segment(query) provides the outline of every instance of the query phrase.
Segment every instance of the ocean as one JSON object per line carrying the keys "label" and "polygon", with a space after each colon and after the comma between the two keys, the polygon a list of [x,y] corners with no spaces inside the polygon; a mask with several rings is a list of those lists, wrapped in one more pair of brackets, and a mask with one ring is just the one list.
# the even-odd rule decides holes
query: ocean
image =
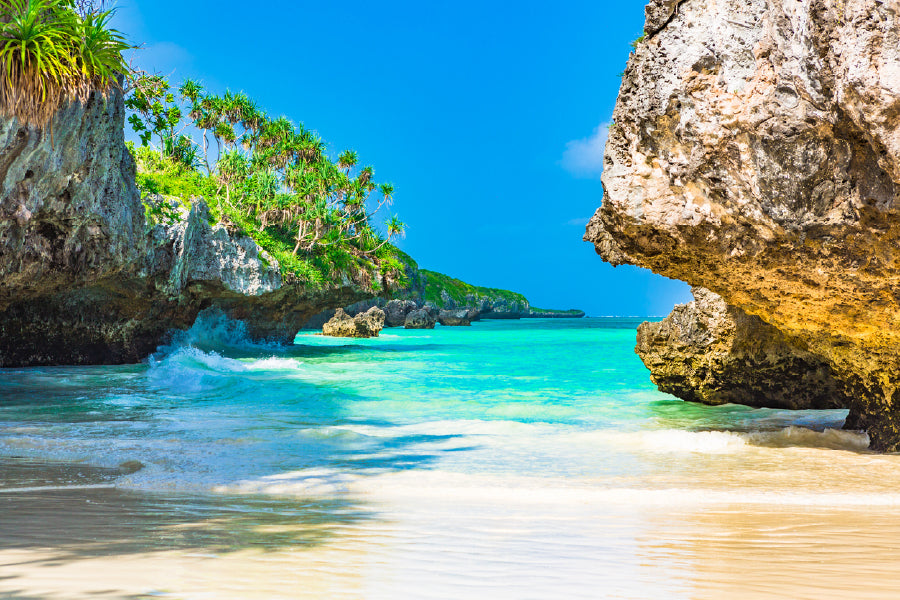
{"label": "ocean", "polygon": [[657,391],[633,349],[638,319],[610,318],[476,322],[472,327],[383,331],[379,339],[334,339],[303,332],[291,348],[248,342],[240,325],[212,314],[140,365],[0,370],[0,598],[360,598],[364,599],[725,598],[888,598],[900,595],[900,457],[869,453],[866,435],[841,430],[846,411],[789,411],[689,404]]}

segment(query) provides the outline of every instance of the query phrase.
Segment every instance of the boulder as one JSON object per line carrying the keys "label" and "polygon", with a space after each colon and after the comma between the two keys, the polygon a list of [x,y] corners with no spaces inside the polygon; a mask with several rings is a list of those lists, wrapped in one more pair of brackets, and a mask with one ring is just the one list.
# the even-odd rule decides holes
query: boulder
{"label": "boulder", "polygon": [[444,326],[470,326],[471,322],[468,316],[469,311],[466,309],[456,309],[452,310],[441,310],[438,317],[438,322]]}
{"label": "boulder", "polygon": [[[615,108],[604,158],[602,204],[586,227],[585,239],[612,265],[631,264],[711,290],[730,306],[780,332],[785,344],[818,358],[847,391],[835,396],[850,411],[849,424],[867,429],[873,449],[900,452],[900,304],[898,298],[900,227],[900,20],[896,2],[877,0],[815,0],[690,1],[652,0],[647,11],[646,35],[629,58]],[[720,373],[683,379],[686,386],[700,388],[718,379],[726,386],[745,387],[749,399],[762,381],[734,380],[728,373],[733,361],[715,359],[706,364]],[[793,389],[798,372],[776,368],[763,371],[769,389]],[[672,339],[674,357],[683,335],[647,327],[643,333],[648,353],[662,336]],[[724,327],[723,348],[739,340]],[[694,357],[722,355],[699,347]],[[808,365],[816,373],[819,362]]]}
{"label": "boulder", "polygon": [[717,295],[702,288],[693,288],[694,301],[678,307],[663,321],[642,323],[638,328],[636,350],[660,390],[686,400],[711,405],[734,403],[757,407],[788,409],[836,409],[847,405],[851,400],[844,387],[825,360],[792,344],[783,333],[760,319],[728,305]]}
{"label": "boulder", "polygon": [[386,303],[383,308],[385,315],[385,327],[401,327],[405,325],[406,319],[408,314],[417,309],[416,302],[409,300],[400,300],[394,299]]}
{"label": "boulder", "polygon": [[379,307],[373,307],[368,310],[353,317],[349,316],[343,309],[337,309],[334,317],[323,326],[323,334],[327,336],[336,337],[363,338],[378,337],[381,330],[384,326],[385,320],[385,314]]}
{"label": "boulder", "polygon": [[428,311],[424,309],[419,309],[409,313],[406,318],[404,325],[405,329],[434,329],[436,321],[433,315]]}

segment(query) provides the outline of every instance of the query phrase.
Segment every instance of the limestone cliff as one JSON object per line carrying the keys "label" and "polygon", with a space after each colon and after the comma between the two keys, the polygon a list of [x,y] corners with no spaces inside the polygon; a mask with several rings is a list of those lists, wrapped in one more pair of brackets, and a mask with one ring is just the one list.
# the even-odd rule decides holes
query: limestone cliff
{"label": "limestone cliff", "polygon": [[821,358],[792,345],[785,335],[758,317],[748,315],[736,307],[728,306],[720,297],[702,288],[693,288],[694,301],[677,307],[666,319],[658,322],[645,322],[638,327],[636,351],[651,372],[651,378],[660,390],[690,401],[713,405],[735,403],[758,407],[797,409],[831,409],[845,407],[851,399],[845,394],[842,382],[835,378],[829,365]]}
{"label": "limestone cliff", "polygon": [[[186,210],[176,203],[169,209],[170,219],[163,223],[149,223],[135,181],[135,165],[124,143],[124,107],[121,94],[115,93],[106,99],[96,95],[83,105],[76,102],[57,113],[46,131],[22,125],[9,118],[0,121],[0,367],[57,364],[95,364],[139,361],[156,348],[170,329],[190,327],[199,311],[216,305],[230,316],[246,321],[253,336],[290,340],[304,321],[324,308],[344,305],[373,295],[371,273],[351,273],[319,289],[282,277],[278,263],[241,232],[210,223],[207,208],[199,200]],[[169,202],[157,197],[148,202]]]}
{"label": "limestone cliff", "polygon": [[874,449],[900,450],[900,245],[900,2],[896,0],[654,0],[647,9],[646,37],[628,60],[604,158],[604,202],[589,224],[585,237],[612,264],[630,263],[713,290],[730,305],[773,326],[795,347],[822,359],[844,386],[853,424],[868,429]]}

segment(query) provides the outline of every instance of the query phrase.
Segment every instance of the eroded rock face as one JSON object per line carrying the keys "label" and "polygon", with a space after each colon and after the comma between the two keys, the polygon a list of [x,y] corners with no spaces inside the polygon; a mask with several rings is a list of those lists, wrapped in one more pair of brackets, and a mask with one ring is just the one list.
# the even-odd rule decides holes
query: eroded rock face
{"label": "eroded rock face", "polygon": [[791,0],[654,0],[648,8],[648,37],[630,58],[613,118],[604,163],[604,202],[588,225],[585,237],[612,264],[636,264],[711,290],[730,304],[778,329],[794,345],[822,358],[843,384],[851,407],[851,422],[867,429],[875,449],[900,450],[900,264],[897,251],[900,243],[900,8],[898,0],[812,0],[804,3]]}
{"label": "eroded rock face", "polygon": [[432,313],[425,309],[419,309],[409,313],[406,318],[404,325],[405,329],[434,329],[436,322],[435,316]]}
{"label": "eroded rock face", "polygon": [[830,367],[822,358],[793,346],[784,334],[757,317],[748,315],[736,307],[730,307],[718,296],[702,288],[693,288],[694,301],[678,306],[664,321],[643,323],[638,329],[636,351],[651,372],[651,378],[660,390],[686,400],[713,405],[734,403],[757,407],[796,409],[833,409],[848,406],[851,399],[844,391],[842,382],[834,377]]}
{"label": "eroded rock face", "polygon": [[380,308],[372,307],[367,311],[352,317],[346,314],[343,309],[338,308],[333,318],[323,326],[323,334],[327,336],[338,337],[363,338],[378,337],[381,330],[384,326],[385,320],[385,314]]}
{"label": "eroded rock face", "polygon": [[471,326],[471,321],[469,318],[469,310],[464,308],[465,309],[445,310],[441,310],[438,316],[438,321],[441,325],[448,326]]}
{"label": "eroded rock face", "polygon": [[292,341],[303,322],[325,308],[349,304],[373,295],[371,272],[350,273],[320,289],[282,278],[278,263],[250,238],[223,225],[211,225],[207,207],[199,201],[186,210],[179,202],[155,197],[149,202],[167,206],[165,222],[148,223],[135,181],[135,165],[124,143],[124,107],[121,94],[113,93],[107,101],[95,95],[87,104],[74,103],[53,117],[52,133],[22,126],[12,119],[0,120],[0,367],[64,364],[101,364],[138,362],[158,347],[170,330],[189,328],[201,310],[215,306],[230,316],[245,321],[252,336],[286,342]]}
{"label": "eroded rock face", "polygon": [[404,326],[408,314],[417,309],[416,302],[409,300],[401,300],[395,299],[387,302],[383,308],[385,315],[385,327],[400,327]]}

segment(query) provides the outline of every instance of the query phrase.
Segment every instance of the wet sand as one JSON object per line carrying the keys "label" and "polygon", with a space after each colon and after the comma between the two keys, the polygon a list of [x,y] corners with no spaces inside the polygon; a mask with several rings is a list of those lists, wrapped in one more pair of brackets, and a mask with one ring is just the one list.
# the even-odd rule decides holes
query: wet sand
{"label": "wet sand", "polygon": [[[150,494],[106,488],[0,492],[0,597],[13,599],[266,598],[686,598],[701,600],[726,598],[869,599],[896,597],[900,586],[900,509],[840,509],[706,504],[693,510],[683,507],[564,504],[536,496],[498,506],[488,498],[466,493],[446,500],[414,498],[407,504],[388,497],[355,502],[350,496],[318,499]],[[595,570],[602,585],[586,589],[584,573],[567,572],[574,559],[578,569]],[[566,557],[564,568],[554,564],[555,557]],[[496,563],[497,547],[506,558]],[[480,549],[491,546],[490,560]]]}

